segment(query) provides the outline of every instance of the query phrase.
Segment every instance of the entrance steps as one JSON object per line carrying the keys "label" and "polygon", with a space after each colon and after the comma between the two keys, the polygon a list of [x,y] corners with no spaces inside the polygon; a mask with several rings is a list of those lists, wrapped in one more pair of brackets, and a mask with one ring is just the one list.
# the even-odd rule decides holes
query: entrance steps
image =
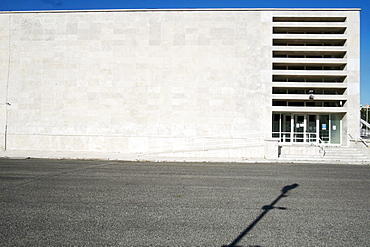
{"label": "entrance steps", "polygon": [[323,163],[336,163],[349,164],[366,165],[370,165],[370,157],[366,155],[361,151],[355,148],[347,147],[327,146],[322,148],[316,147],[320,151],[315,153],[307,154],[298,153],[296,154],[293,153],[281,155],[278,160],[295,161]]}
{"label": "entrance steps", "polygon": [[366,164],[364,163],[370,164],[370,158],[366,156],[366,155],[359,150],[355,148],[345,147],[326,147],[325,150],[325,154],[323,158],[326,160],[338,161],[351,163],[352,162],[356,163],[357,164],[361,163]]}

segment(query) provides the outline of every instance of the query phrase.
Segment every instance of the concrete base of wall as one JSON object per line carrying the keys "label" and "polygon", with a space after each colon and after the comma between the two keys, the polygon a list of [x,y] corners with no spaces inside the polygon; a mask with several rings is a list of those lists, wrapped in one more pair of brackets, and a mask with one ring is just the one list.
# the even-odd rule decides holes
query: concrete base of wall
{"label": "concrete base of wall", "polygon": [[283,158],[287,158],[302,157],[306,156],[314,158],[318,158],[322,157],[323,153],[322,153],[320,148],[316,146],[304,145],[280,145],[279,147],[280,151],[280,155],[279,157]]}
{"label": "concrete base of wall", "polygon": [[164,157],[175,157],[196,158],[200,158],[204,157],[209,158],[209,157],[222,158],[230,158],[253,159],[263,159],[264,155],[264,144],[259,145],[239,148],[215,149],[211,150],[193,151],[186,151],[166,152],[150,153],[145,155]]}
{"label": "concrete base of wall", "polygon": [[146,137],[104,136],[83,136],[79,135],[73,136],[31,135],[16,135],[8,135],[9,151],[23,151],[68,152],[82,152],[121,153],[131,155],[159,156],[168,157],[195,157],[199,158],[204,157],[244,158],[248,159],[253,158],[261,159],[266,158],[277,158],[277,141],[269,142],[264,142],[262,137],[258,140],[242,138],[201,137],[187,137],[182,138],[153,136]]}

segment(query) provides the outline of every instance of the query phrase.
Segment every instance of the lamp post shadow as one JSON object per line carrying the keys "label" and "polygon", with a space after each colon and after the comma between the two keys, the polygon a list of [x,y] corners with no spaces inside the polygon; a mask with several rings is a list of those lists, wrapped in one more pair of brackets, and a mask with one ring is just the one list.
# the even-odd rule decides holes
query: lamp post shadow
{"label": "lamp post shadow", "polygon": [[[278,209],[285,210],[288,208],[282,207],[277,207],[273,206],[282,198],[287,197],[287,193],[291,190],[299,186],[299,185],[295,183],[295,184],[285,186],[281,189],[281,193],[271,204],[262,206],[263,211],[246,229],[242,232],[228,245],[224,245],[221,247],[242,247],[237,245],[243,237],[247,235],[247,234],[269,211],[273,209]],[[260,246],[256,246],[254,247],[258,247]]]}

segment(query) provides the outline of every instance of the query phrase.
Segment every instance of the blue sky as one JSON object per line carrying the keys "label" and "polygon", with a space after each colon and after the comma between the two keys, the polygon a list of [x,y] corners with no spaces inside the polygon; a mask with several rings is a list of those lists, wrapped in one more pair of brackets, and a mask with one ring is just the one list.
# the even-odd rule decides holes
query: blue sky
{"label": "blue sky", "polygon": [[370,104],[370,0],[308,0],[304,1],[294,0],[262,0],[258,1],[254,0],[135,0],[68,0],[0,0],[0,11],[35,10],[61,10],[84,9],[128,9],[165,8],[361,8],[361,99],[361,105]]}

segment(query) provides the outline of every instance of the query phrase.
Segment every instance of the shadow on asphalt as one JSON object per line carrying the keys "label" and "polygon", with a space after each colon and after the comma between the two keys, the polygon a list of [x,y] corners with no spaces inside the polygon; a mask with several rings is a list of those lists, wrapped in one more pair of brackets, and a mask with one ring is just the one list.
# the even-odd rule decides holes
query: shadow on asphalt
{"label": "shadow on asphalt", "polygon": [[[243,247],[239,245],[237,245],[240,240],[247,235],[247,234],[270,210],[275,209],[285,210],[288,208],[284,207],[276,207],[274,206],[281,198],[289,196],[286,194],[291,190],[299,186],[299,185],[295,183],[295,184],[285,186],[281,189],[281,193],[272,203],[268,205],[265,205],[261,208],[264,210],[247,228],[242,232],[228,245],[224,245],[221,247]],[[261,247],[257,245],[255,246],[247,246],[250,247]]]}

